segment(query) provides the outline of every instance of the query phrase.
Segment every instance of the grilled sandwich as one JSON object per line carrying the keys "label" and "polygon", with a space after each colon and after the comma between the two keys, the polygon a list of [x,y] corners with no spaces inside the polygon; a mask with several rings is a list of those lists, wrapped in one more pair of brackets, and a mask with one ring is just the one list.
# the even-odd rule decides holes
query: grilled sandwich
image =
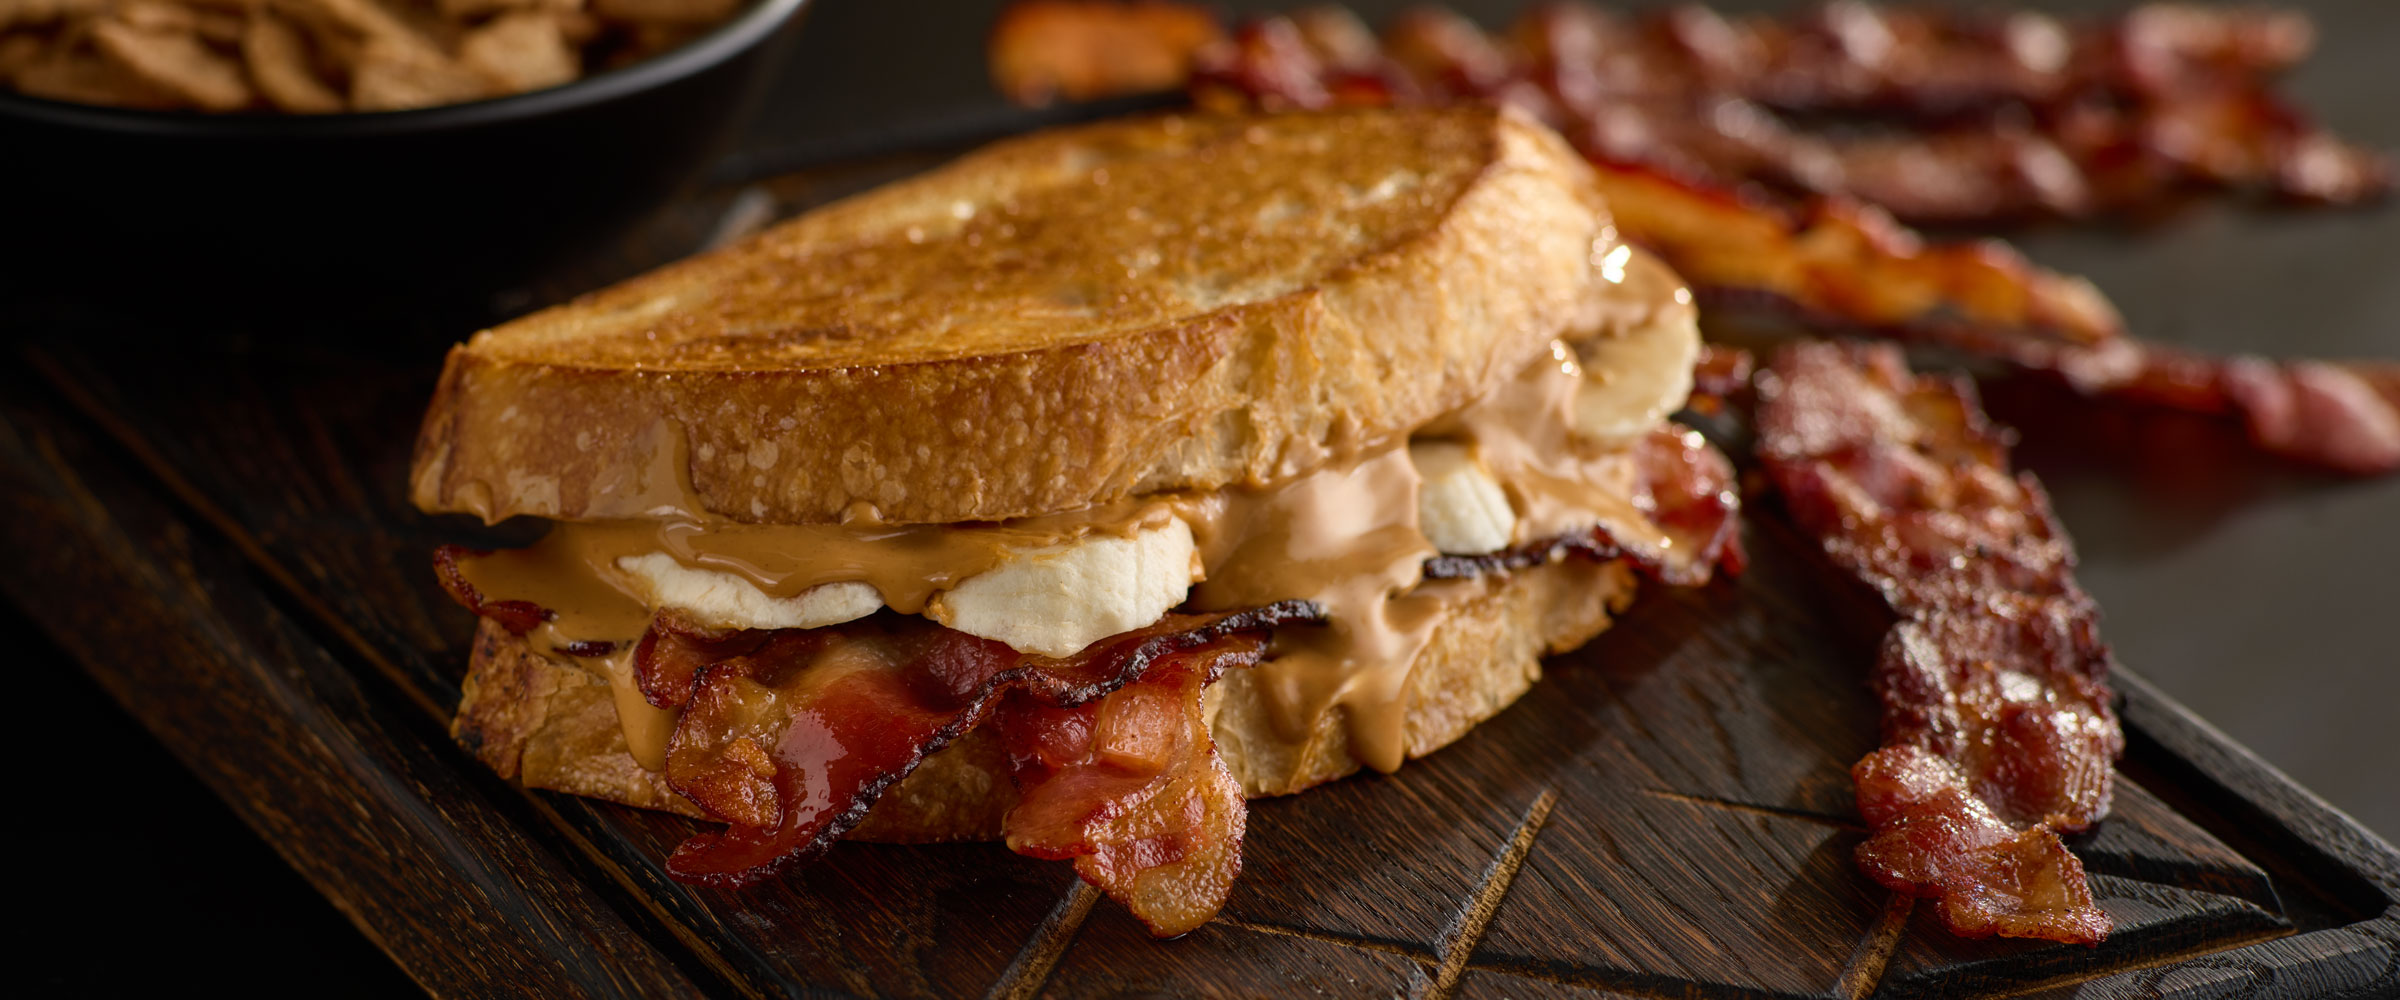
{"label": "grilled sandwich", "polygon": [[1367,767],[1389,772],[1456,739],[1534,684],[1542,656],[1587,642],[1630,598],[1638,574],[1682,585],[1704,580],[1731,537],[1733,496],[1723,458],[1665,418],[1684,404],[1699,343],[1690,296],[1667,268],[1619,239],[1587,166],[1556,134],[1509,110],[1458,108],[1142,118],[1052,131],[998,144],[927,174],[824,207],[736,244],[478,334],[452,350],[416,447],[413,495],[423,510],[553,522],[528,549],[437,553],[443,584],[482,619],[453,734],[498,772],[526,784],[712,820],[665,862],[679,879],[738,885],[819,853],[840,837],[906,841],[997,839],[1033,856],[1064,859],[1164,936],[1207,921],[1238,871],[1246,798],[1295,792]]}

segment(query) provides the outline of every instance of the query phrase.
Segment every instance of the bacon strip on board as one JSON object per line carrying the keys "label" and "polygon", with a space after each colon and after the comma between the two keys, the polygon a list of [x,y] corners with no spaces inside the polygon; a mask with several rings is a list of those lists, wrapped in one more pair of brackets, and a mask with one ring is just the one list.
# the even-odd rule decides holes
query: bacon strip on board
{"label": "bacon strip on board", "polygon": [[2097,609],[2073,579],[2074,552],[2036,480],[2008,470],[2005,433],[1987,423],[1968,384],[1956,379],[1910,375],[1896,347],[1810,343],[1787,348],[1757,380],[1759,455],[1797,523],[1816,535],[1832,562],[1878,590],[1901,619],[1884,642],[1872,682],[1883,705],[1883,746],[1853,768],[1859,808],[1873,833],[1857,852],[1862,871],[1893,890],[1937,900],[1946,926],[1959,935],[2025,937],[2091,944],[2106,938],[2111,920],[2094,904],[2081,863],[2057,837],[2097,823],[2110,807],[2112,767],[2125,745],[2106,681],[2113,660],[2097,633]]}

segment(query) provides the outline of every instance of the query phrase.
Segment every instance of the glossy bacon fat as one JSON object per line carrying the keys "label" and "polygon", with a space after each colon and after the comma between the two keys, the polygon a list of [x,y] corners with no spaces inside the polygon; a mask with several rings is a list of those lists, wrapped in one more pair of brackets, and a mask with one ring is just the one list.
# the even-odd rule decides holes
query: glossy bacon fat
{"label": "glossy bacon fat", "polygon": [[[2400,471],[2400,363],[2381,361],[2276,361],[2255,357],[2212,357],[2146,344],[2136,346],[2140,363],[2128,377],[2095,385],[2079,383],[2080,370],[2073,364],[2053,368],[2078,390],[2112,399],[2239,419],[2254,445],[2263,451],[2326,470],[2364,477]],[[2067,352],[2070,360],[2107,352]]]}
{"label": "glossy bacon fat", "polygon": [[1879,591],[1901,620],[1886,637],[1873,680],[1883,706],[1883,747],[1853,768],[1859,807],[1872,832],[1857,854],[1862,870],[1891,889],[1937,900],[1944,922],[1956,933],[2095,943],[2106,937],[2110,919],[2094,905],[2081,863],[2057,837],[2099,821],[2109,808],[2112,768],[2124,745],[2106,680],[2112,659],[2097,634],[2097,609],[2072,578],[2073,552],[2036,481],[2008,469],[2004,434],[1986,422],[1969,387],[1958,380],[1911,375],[1894,348],[1810,343],[1786,349],[1758,379],[1759,454],[1796,521],[1817,537],[1833,563]]}
{"label": "glossy bacon fat", "polygon": [[1033,857],[1072,860],[1081,876],[1122,904],[1160,937],[1186,933],[1211,919],[1221,907],[1240,866],[1247,807],[1240,785],[1218,754],[1204,709],[1203,688],[1228,666],[1248,666],[1260,655],[1261,640],[1249,635],[1199,654],[1167,656],[1133,682],[1105,697],[1073,706],[1058,706],[1023,691],[1011,693],[993,719],[1009,756],[1010,775],[1024,796],[1003,822],[1009,848]]}
{"label": "glossy bacon fat", "polygon": [[1455,579],[1536,566],[1567,555],[1597,560],[1625,559],[1647,576],[1673,586],[1705,585],[1719,567],[1738,575],[1745,562],[1738,535],[1740,505],[1730,462],[1697,432],[1669,423],[1652,430],[1632,446],[1638,471],[1631,500],[1662,532],[1667,544],[1658,548],[1624,543],[1604,525],[1487,554],[1434,556],[1423,564],[1426,579]]}
{"label": "glossy bacon fat", "polygon": [[1879,205],[1910,222],[1962,224],[2154,209],[2196,189],[2233,187],[2303,202],[2350,203],[2378,196],[2391,178],[2385,158],[2319,130],[2275,93],[2275,76],[2305,56],[2315,38],[2306,16],[2282,10],[2152,3],[2105,18],[2063,20],[2035,11],[1963,11],[1944,6],[1830,2],[1776,15],[1726,16],[1692,3],[1638,13],[1583,3],[1536,3],[1505,32],[1490,32],[1442,7],[1418,6],[1387,23],[1379,37],[1341,7],[1315,6],[1245,24],[1231,43],[1210,33],[1205,5],[1101,0],[1023,0],[1002,17],[991,42],[992,74],[1004,93],[1042,97],[1069,79],[1082,97],[1168,88],[1178,65],[1197,72],[1203,97],[1232,95],[1280,107],[1491,98],[1521,105],[1550,121],[1603,162],[1638,164],[1714,188],[1750,187],[1777,197],[1836,196]]}
{"label": "glossy bacon fat", "polygon": [[[1172,831],[1172,847],[1130,848],[1119,842],[1161,838],[1160,823],[1111,823],[1153,801],[1180,818],[1165,802],[1203,797],[1207,789],[1184,776],[1222,770],[1196,706],[1199,684],[1226,668],[1255,662],[1273,625],[1318,617],[1313,604],[1289,602],[1244,612],[1169,616],[1149,627],[1113,637],[1065,660],[1033,656],[920,619],[888,614],[827,628],[709,634],[660,615],[637,652],[636,670],[645,697],[658,707],[683,710],[667,750],[668,783],[728,826],[687,840],[667,862],[675,877],[706,884],[745,884],[820,852],[856,824],[883,791],[999,707],[1003,734],[1047,732],[1041,725],[1008,721],[1049,711],[1118,721],[1105,737],[1082,745],[1116,776],[1142,780],[1107,788],[1121,799],[1086,801],[1090,788],[1045,789],[1057,775],[1027,766],[1015,775],[1036,813],[1007,823],[1052,833],[1059,801],[1073,798],[1099,812],[1083,841],[1029,840],[1061,857],[1097,839],[1106,862],[1082,866],[1084,874],[1165,933],[1179,933],[1214,912],[1238,867],[1241,802]],[[1179,882],[1180,893],[1139,892],[1147,871],[1213,853],[1236,858],[1228,864],[1177,867],[1176,872],[1207,871]],[[1186,737],[1163,741],[1138,728],[1157,724],[1155,707],[1188,692],[1189,711],[1165,716],[1164,732]]]}

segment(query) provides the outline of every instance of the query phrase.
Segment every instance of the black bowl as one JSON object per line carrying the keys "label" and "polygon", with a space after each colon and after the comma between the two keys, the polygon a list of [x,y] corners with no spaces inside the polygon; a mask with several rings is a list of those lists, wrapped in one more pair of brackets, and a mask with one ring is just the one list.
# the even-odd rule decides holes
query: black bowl
{"label": "black bowl", "polygon": [[680,49],[551,89],[463,104],[397,112],[288,116],[148,112],[62,103],[0,92],[0,194],[13,247],[38,259],[0,275],[0,283],[97,288],[128,296],[182,298],[195,294],[304,297],[421,291],[454,296],[493,291],[616,237],[698,180],[742,125],[807,0],[760,0],[737,17]]}

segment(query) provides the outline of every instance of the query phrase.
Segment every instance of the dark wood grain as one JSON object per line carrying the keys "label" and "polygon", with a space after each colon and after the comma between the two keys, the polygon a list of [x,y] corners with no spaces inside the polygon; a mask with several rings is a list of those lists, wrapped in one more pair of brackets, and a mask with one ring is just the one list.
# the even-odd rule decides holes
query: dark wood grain
{"label": "dark wood grain", "polygon": [[[105,470],[92,441],[34,407],[34,393],[19,381],[0,399],[0,496],[5,496],[6,587],[103,685],[417,981],[435,994],[476,995],[503,981],[560,997],[697,996],[695,985],[541,844],[542,833],[464,768],[465,758],[425,739],[425,720],[389,706],[256,589],[220,584],[246,575],[241,558]],[[147,822],[136,776],[98,776],[127,783],[124,816],[88,817],[95,822]],[[111,594],[107,601],[77,600],[80,594]]]}
{"label": "dark wood grain", "polygon": [[[165,344],[101,316],[30,313],[6,394],[0,477],[9,501],[7,592],[422,984],[445,995],[1078,996],[1858,997],[2068,989],[2099,996],[2386,996],[2400,993],[2400,864],[2393,851],[2127,674],[2128,759],[2116,817],[2075,844],[2120,932],[2099,949],[1956,938],[1856,873],[1849,765],[1874,745],[1875,710],[1862,681],[1873,637],[1800,541],[1763,507],[1750,532],[1753,570],[1702,590],[1649,592],[1611,633],[1552,664],[1534,694],[1455,745],[1403,770],[1254,805],[1244,875],[1218,924],[1163,944],[1057,866],[988,846],[841,846],[819,863],[751,891],[700,890],[667,880],[658,860],[695,825],[677,818],[508,788],[449,747],[440,725],[456,696],[470,621],[435,588],[425,555],[438,540],[523,541],[530,525],[486,529],[425,519],[403,503],[410,440],[446,333],[399,328],[358,342],[207,324]],[[920,156],[829,171],[697,201],[651,239],[649,254],[665,257],[736,226],[923,164]],[[642,263],[632,252],[527,297],[551,299]]]}

